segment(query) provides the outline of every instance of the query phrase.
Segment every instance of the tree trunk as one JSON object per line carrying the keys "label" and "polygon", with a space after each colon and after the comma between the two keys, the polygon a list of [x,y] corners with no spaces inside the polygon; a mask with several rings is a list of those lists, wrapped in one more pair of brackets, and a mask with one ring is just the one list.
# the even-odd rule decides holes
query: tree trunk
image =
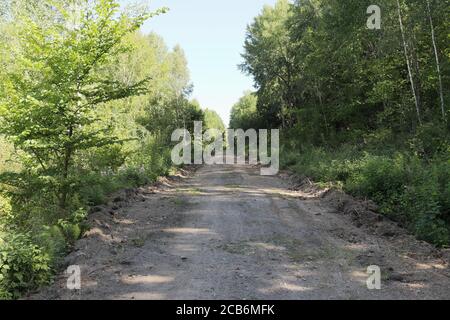
{"label": "tree trunk", "polygon": [[413,78],[410,59],[409,60],[407,44],[402,20],[401,9],[399,0],[397,0],[397,2],[399,21],[400,29],[402,37],[404,52],[407,65],[408,73],[415,104],[417,116],[419,124],[420,125],[422,124],[419,105]]}
{"label": "tree trunk", "polygon": [[[65,150],[63,167],[62,178],[61,194],[59,206],[63,214],[64,214],[67,206],[67,200],[69,192],[68,181],[70,165],[71,160],[72,156],[72,148],[70,145],[65,148]],[[68,136],[71,138],[73,135],[73,128],[71,125],[68,130]]]}
{"label": "tree trunk", "polygon": [[418,52],[419,51],[416,45],[418,42],[415,35],[412,30],[412,38],[414,39],[410,39],[410,42],[408,46],[410,50],[410,56],[411,62],[413,65],[413,72],[416,76],[415,88],[416,90],[417,103],[421,108],[422,104],[422,98],[421,94],[422,90],[422,84],[420,76],[420,66]]}
{"label": "tree trunk", "polygon": [[325,110],[323,103],[322,94],[320,90],[319,91],[319,87],[316,83],[315,87],[316,93],[317,98],[318,98],[324,120],[325,131],[328,139],[329,136],[328,123],[328,122]]}
{"label": "tree trunk", "polygon": [[445,107],[444,100],[443,89],[442,78],[440,69],[440,65],[437,47],[436,43],[434,26],[430,4],[430,0],[426,0],[429,19],[430,23],[431,31],[431,35],[434,51],[436,63],[437,73],[438,74],[439,88],[440,100],[442,116],[443,120],[446,121]]}

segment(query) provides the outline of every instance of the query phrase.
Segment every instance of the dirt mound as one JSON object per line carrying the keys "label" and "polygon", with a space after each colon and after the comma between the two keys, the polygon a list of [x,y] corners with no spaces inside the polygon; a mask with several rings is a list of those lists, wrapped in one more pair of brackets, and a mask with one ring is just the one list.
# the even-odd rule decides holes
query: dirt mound
{"label": "dirt mound", "polygon": [[199,166],[187,166],[177,170],[176,174],[165,177],[158,177],[157,181],[149,185],[141,187],[125,189],[112,194],[108,199],[105,204],[96,206],[91,208],[87,221],[89,228],[77,242],[71,253],[64,260],[63,266],[67,266],[72,264],[82,256],[84,248],[88,245],[92,246],[92,241],[110,245],[123,243],[128,239],[124,239],[119,233],[114,232],[114,226],[122,223],[123,215],[123,210],[137,203],[145,203],[150,197],[159,193],[163,190],[171,187],[175,184],[195,173]]}
{"label": "dirt mound", "polygon": [[444,264],[448,265],[450,261],[450,250],[438,249],[432,245],[426,242],[418,240],[400,224],[390,219],[378,212],[379,208],[373,201],[364,199],[359,199],[349,195],[339,190],[328,188],[322,188],[313,182],[308,178],[287,172],[282,172],[281,177],[289,182],[293,186],[289,189],[299,193],[299,197],[303,199],[319,199],[330,207],[332,212],[349,217],[353,225],[371,234],[386,238],[396,243],[407,252],[415,252],[411,256],[427,259],[438,259],[442,260]]}

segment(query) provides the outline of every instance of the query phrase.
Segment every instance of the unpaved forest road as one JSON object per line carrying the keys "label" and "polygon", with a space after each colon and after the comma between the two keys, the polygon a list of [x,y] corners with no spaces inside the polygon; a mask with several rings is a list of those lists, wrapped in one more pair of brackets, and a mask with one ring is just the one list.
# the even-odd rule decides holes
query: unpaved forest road
{"label": "unpaved forest road", "polygon": [[[447,264],[427,245],[404,235],[390,238],[368,233],[364,228],[355,226],[347,215],[339,214],[320,198],[309,197],[301,192],[289,191],[289,182],[279,177],[264,177],[259,175],[259,169],[246,166],[203,166],[191,177],[172,180],[154,190],[150,187],[132,195],[133,200],[126,202],[116,198],[117,207],[107,207],[91,216],[93,227],[86,237],[77,243],[76,250],[66,260],[66,264],[80,264],[82,275],[82,291],[70,291],[66,289],[67,275],[61,274],[52,286],[29,297],[36,299],[244,299],[450,299],[450,282]],[[380,266],[382,274],[382,290],[368,290],[366,286],[366,268],[373,264]]]}

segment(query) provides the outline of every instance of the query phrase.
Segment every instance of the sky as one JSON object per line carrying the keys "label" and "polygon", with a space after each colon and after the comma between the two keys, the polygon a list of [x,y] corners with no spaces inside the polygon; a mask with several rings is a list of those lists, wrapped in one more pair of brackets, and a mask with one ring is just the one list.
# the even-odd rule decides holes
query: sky
{"label": "sky", "polygon": [[178,44],[184,49],[188,62],[194,89],[192,97],[198,100],[203,108],[207,108],[217,111],[227,126],[229,122],[229,115],[232,105],[236,103],[246,90],[254,90],[252,78],[241,73],[236,66],[243,61],[240,55],[243,51],[246,28],[261,11],[265,4],[273,5],[277,0],[151,0],[150,5],[151,10],[166,6],[171,10],[167,13],[153,18],[146,22],[142,29],[144,33],[155,32],[163,37],[167,45],[171,48]]}

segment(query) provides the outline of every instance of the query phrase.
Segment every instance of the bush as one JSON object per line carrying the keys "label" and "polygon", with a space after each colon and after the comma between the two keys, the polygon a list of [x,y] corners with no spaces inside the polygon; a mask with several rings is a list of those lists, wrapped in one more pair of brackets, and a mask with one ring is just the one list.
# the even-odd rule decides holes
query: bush
{"label": "bush", "polygon": [[59,219],[57,225],[61,231],[69,245],[73,245],[81,236],[83,232],[87,227],[86,223],[87,211],[82,208],[80,208],[71,215],[70,219],[67,220]]}
{"label": "bush", "polygon": [[42,249],[33,243],[29,234],[15,233],[9,230],[8,237],[4,239],[0,239],[0,298],[5,299],[9,299],[18,298],[23,291],[35,289],[49,282],[51,274],[51,263],[49,255],[45,253]]}
{"label": "bush", "polygon": [[282,159],[282,166],[290,168],[298,173],[313,178],[317,183],[342,187],[348,193],[359,197],[368,198],[376,202],[380,208],[380,212],[405,225],[419,238],[439,246],[449,245],[450,207],[450,162],[447,156],[435,157],[432,162],[427,162],[414,155],[398,152],[393,155],[383,150],[378,155],[366,152],[360,152],[352,146],[343,146],[337,150],[328,150],[324,148],[312,147],[304,147],[301,152],[290,149]]}
{"label": "bush", "polygon": [[420,156],[426,158],[431,158],[435,156],[440,154],[444,154],[448,151],[450,138],[449,136],[450,132],[448,130],[445,125],[433,123],[427,123],[417,129],[417,133],[411,138],[409,142],[411,151]]}
{"label": "bush", "polygon": [[398,203],[398,197],[403,191],[408,180],[404,167],[403,159],[400,154],[394,159],[386,157],[376,156],[365,154],[363,158],[357,161],[354,168],[345,184],[345,190],[354,195],[362,197],[369,197],[380,205],[384,214],[394,214],[395,210],[395,204]]}
{"label": "bush", "polygon": [[45,251],[49,256],[53,266],[56,270],[59,267],[60,263],[68,250],[68,244],[65,236],[61,230],[60,226],[54,225],[52,226],[46,226],[42,227],[42,231],[38,233],[34,239],[35,243]]}

